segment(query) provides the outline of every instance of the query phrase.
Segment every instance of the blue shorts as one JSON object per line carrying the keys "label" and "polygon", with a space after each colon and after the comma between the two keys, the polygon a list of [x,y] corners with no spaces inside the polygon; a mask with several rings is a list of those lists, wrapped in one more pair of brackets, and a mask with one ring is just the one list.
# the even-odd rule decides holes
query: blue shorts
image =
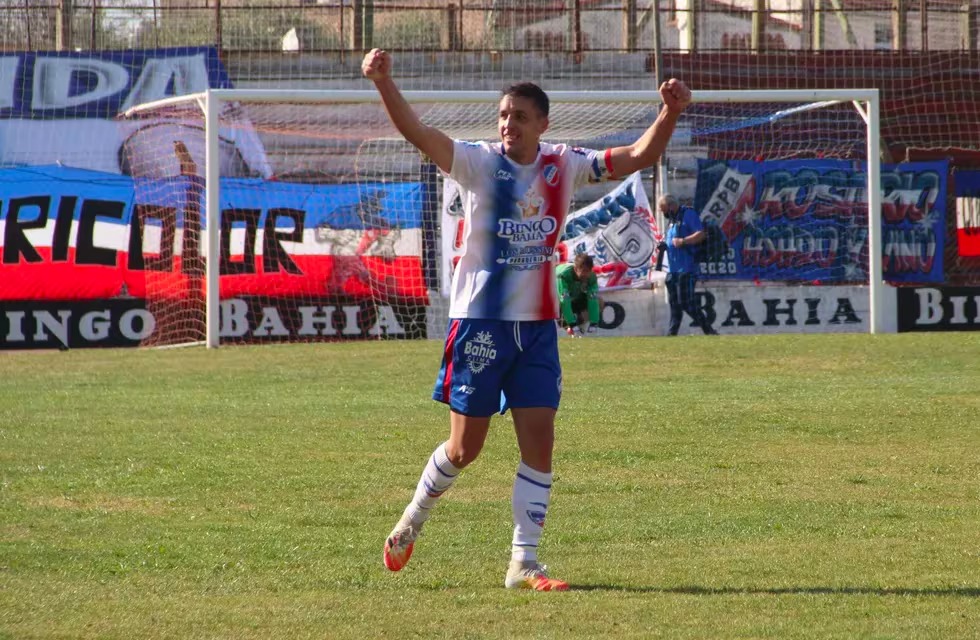
{"label": "blue shorts", "polygon": [[472,319],[450,319],[441,367],[438,374],[432,398],[449,405],[453,411],[467,416],[486,417],[498,412],[503,413],[509,408],[558,407],[561,394],[561,368],[559,363],[557,326],[555,320],[533,321],[511,321]]}

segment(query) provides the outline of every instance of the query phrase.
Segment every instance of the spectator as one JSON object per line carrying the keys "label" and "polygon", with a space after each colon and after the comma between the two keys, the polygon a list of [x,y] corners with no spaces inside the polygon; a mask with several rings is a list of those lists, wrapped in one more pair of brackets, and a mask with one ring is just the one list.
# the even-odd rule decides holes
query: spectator
{"label": "spectator", "polygon": [[668,228],[662,248],[666,250],[668,269],[665,282],[667,289],[670,312],[670,321],[667,336],[677,336],[685,311],[706,335],[718,335],[707,319],[702,309],[698,306],[695,296],[695,287],[699,273],[698,245],[705,240],[705,232],[700,218],[695,210],[689,207],[681,207],[676,197],[667,193],[658,200],[658,208],[668,222]]}

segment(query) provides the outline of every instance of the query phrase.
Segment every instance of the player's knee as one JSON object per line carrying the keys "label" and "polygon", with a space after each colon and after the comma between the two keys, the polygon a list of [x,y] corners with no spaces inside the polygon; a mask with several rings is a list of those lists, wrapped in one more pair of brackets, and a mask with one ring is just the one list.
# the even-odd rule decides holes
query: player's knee
{"label": "player's knee", "polygon": [[446,444],[446,453],[450,463],[457,468],[461,469],[467,466],[475,460],[479,456],[482,446],[464,442],[460,443],[453,443],[451,442]]}

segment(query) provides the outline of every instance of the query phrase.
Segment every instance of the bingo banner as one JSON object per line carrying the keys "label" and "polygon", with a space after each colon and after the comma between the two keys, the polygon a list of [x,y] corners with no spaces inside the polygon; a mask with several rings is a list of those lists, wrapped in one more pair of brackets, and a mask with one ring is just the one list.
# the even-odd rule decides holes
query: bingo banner
{"label": "bingo banner", "polygon": [[[87,300],[121,297],[182,299],[202,294],[206,253],[203,179],[195,175],[161,179],[138,178],[56,166],[0,169],[0,300]],[[348,300],[399,300],[425,304],[427,294],[422,272],[422,189],[420,183],[339,185],[294,184],[253,178],[228,178],[221,184],[220,289],[222,297],[243,296],[292,297],[338,296]]]}
{"label": "bingo banner", "polygon": [[955,175],[956,225],[958,255],[965,257],[980,257],[980,171],[957,171]]}
{"label": "bingo banner", "polygon": [[[825,284],[867,281],[868,249],[866,168],[863,162],[826,159],[789,160],[764,162],[742,161],[717,161],[700,159],[694,206],[706,224],[718,224],[731,247],[724,268],[708,270],[707,277],[729,279],[810,281]],[[948,161],[882,165],[882,256],[884,278],[891,282],[942,282]]]}

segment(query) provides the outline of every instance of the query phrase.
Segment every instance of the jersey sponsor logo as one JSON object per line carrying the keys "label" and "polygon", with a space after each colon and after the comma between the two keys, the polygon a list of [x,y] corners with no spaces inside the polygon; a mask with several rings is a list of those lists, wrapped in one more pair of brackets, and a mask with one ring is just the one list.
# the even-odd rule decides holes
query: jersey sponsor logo
{"label": "jersey sponsor logo", "polygon": [[499,220],[497,233],[498,237],[504,238],[515,244],[525,244],[544,241],[557,227],[557,222],[553,217],[545,216],[535,220],[521,221],[509,219]]}
{"label": "jersey sponsor logo", "polygon": [[554,247],[539,246],[527,246],[511,247],[503,251],[500,256],[496,259],[496,264],[505,264],[518,270],[535,269],[541,265],[549,261],[554,252]]}
{"label": "jersey sponsor logo", "polygon": [[557,166],[550,163],[549,165],[545,166],[543,172],[544,179],[547,184],[554,187],[559,181],[559,170]]}
{"label": "jersey sponsor logo", "polygon": [[475,337],[469,340],[464,343],[464,356],[468,367],[473,374],[478,374],[495,361],[497,356],[497,351],[493,340],[492,335],[489,331],[479,331]]}
{"label": "jersey sponsor logo", "polygon": [[512,173],[503,169],[498,169],[494,174],[494,179],[500,181],[513,181],[514,177]]}
{"label": "jersey sponsor logo", "polygon": [[571,150],[574,153],[584,156],[588,157],[588,151],[582,148],[578,147],[572,147]]}

